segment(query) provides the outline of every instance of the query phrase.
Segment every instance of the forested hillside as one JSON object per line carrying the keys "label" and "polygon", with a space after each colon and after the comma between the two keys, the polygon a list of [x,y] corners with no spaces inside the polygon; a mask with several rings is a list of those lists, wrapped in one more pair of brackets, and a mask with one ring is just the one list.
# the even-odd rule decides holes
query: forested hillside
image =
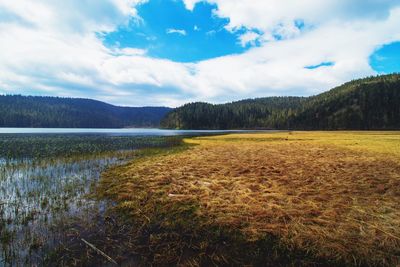
{"label": "forested hillside", "polygon": [[245,100],[231,103],[216,105],[204,103],[195,103],[187,104],[170,112],[161,122],[162,127],[166,128],[189,129],[252,129],[256,128],[279,129],[319,129],[323,130],[344,129],[376,130],[381,129],[400,129],[400,74],[392,74],[355,80],[316,96],[308,97],[273,97]]}
{"label": "forested hillside", "polygon": [[159,126],[160,121],[170,109],[165,107],[120,107],[111,105],[103,102],[87,99],[61,98],[53,97],[20,96],[18,95],[9,95],[5,96],[0,96],[0,127],[51,127],[58,128],[62,127],[69,128],[111,128],[134,127],[155,127]]}

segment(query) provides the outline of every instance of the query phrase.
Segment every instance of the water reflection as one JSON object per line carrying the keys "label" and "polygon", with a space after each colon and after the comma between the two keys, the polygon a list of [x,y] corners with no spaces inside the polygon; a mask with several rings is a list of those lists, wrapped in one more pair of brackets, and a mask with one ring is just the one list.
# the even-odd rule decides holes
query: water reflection
{"label": "water reflection", "polygon": [[100,157],[81,159],[76,159],[75,161],[58,159],[58,160],[36,162],[31,160],[17,161],[10,162],[2,159],[0,163],[0,265],[30,265],[41,262],[44,258],[46,249],[54,246],[64,238],[60,232],[52,228],[59,222],[75,216],[91,216],[90,209],[101,209],[103,204],[86,198],[92,187],[98,180],[102,171],[107,167],[124,162],[128,157],[129,153],[117,152],[112,155]]}

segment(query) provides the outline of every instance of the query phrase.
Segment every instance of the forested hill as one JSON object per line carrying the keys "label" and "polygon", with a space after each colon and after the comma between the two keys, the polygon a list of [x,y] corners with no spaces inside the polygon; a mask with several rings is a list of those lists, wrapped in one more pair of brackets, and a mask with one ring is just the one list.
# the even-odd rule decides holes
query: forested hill
{"label": "forested hill", "polygon": [[170,111],[170,108],[162,107],[121,107],[115,106],[102,102],[88,99],[28,96],[10,95],[0,96],[0,127],[39,127],[70,128],[111,128],[134,127],[158,127],[161,119]]}
{"label": "forested hill", "polygon": [[355,80],[316,96],[304,98],[300,97],[272,97],[247,100],[225,104],[215,105],[204,103],[191,103],[171,111],[161,122],[162,127],[166,128],[189,129],[253,129],[257,128],[276,129],[321,130],[333,130],[337,129],[362,130],[400,129],[400,74],[392,74]]}

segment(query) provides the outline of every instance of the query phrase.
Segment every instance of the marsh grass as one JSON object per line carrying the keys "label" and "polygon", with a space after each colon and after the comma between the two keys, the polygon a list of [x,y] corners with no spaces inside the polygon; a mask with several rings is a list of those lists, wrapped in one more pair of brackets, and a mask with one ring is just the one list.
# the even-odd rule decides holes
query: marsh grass
{"label": "marsh grass", "polygon": [[[144,156],[132,163],[109,170],[102,177],[97,196],[113,200],[116,204],[113,210],[130,218],[122,226],[127,240],[125,244],[132,257],[127,257],[98,240],[99,246],[115,253],[116,260],[121,263],[134,258],[136,264],[146,265],[151,264],[161,265],[176,264],[187,266],[210,265],[316,265],[395,266],[400,264],[400,180],[400,132],[295,132],[289,133],[233,135],[187,139],[186,143],[192,145],[183,149]],[[105,235],[111,239],[113,231]]]}
{"label": "marsh grass", "polygon": [[52,251],[70,240],[70,231],[74,232],[81,228],[83,238],[85,226],[100,218],[107,206],[107,202],[89,197],[95,192],[96,184],[102,171],[109,167],[124,163],[142,153],[135,148],[150,147],[170,147],[180,143],[180,138],[176,137],[170,138],[161,137],[157,138],[132,137],[119,139],[93,136],[80,136],[74,137],[58,135],[30,136],[22,135],[16,136],[0,135],[0,155],[4,158],[0,159],[0,266],[19,266],[54,265],[47,259],[51,258]]}
{"label": "marsh grass", "polygon": [[44,162],[32,165],[28,162],[11,165],[4,167],[1,173],[0,189],[1,193],[0,222],[1,222],[0,239],[1,259],[8,265],[28,265],[38,263],[45,257],[46,251],[57,243],[62,235],[53,228],[56,221],[67,220],[73,216],[85,216],[84,210],[99,205],[93,201],[87,200],[84,196],[89,193],[90,189],[98,179],[101,172],[108,166],[119,163],[122,159],[115,157],[101,157],[70,162],[57,161],[45,164]]}
{"label": "marsh grass", "polygon": [[7,161],[25,159],[48,159],[60,157],[64,158],[66,157],[86,155],[97,155],[102,153],[120,151],[122,150],[127,151],[144,147],[167,147],[177,145],[181,142],[181,137],[177,136],[162,137],[150,136],[112,136],[92,134],[0,134],[0,158]]}

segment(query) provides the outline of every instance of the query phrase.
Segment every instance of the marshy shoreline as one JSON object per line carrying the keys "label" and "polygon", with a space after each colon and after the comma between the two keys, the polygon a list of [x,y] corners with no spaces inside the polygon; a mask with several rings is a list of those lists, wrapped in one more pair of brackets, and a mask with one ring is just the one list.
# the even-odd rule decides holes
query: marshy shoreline
{"label": "marshy shoreline", "polygon": [[85,192],[85,198],[93,203],[102,203],[86,210],[88,216],[71,216],[67,219],[60,220],[54,225],[57,232],[62,232],[64,239],[57,239],[57,244],[37,261],[49,266],[164,266],[168,265],[191,266],[289,266],[392,266],[400,263],[400,212],[396,205],[400,200],[400,132],[278,132],[274,133],[250,133],[184,138],[184,143],[136,150],[134,156],[117,165],[109,165],[90,186],[90,190]]}
{"label": "marshy shoreline", "polygon": [[102,172],[110,167],[123,164],[136,157],[141,147],[166,147],[180,145],[182,137],[135,137],[123,136],[44,134],[1,134],[0,139],[0,217],[0,266],[31,266],[56,265],[53,256],[70,242],[71,237],[68,230],[77,231],[84,237],[85,231],[84,226],[100,219],[104,214],[110,203],[92,197]]}

